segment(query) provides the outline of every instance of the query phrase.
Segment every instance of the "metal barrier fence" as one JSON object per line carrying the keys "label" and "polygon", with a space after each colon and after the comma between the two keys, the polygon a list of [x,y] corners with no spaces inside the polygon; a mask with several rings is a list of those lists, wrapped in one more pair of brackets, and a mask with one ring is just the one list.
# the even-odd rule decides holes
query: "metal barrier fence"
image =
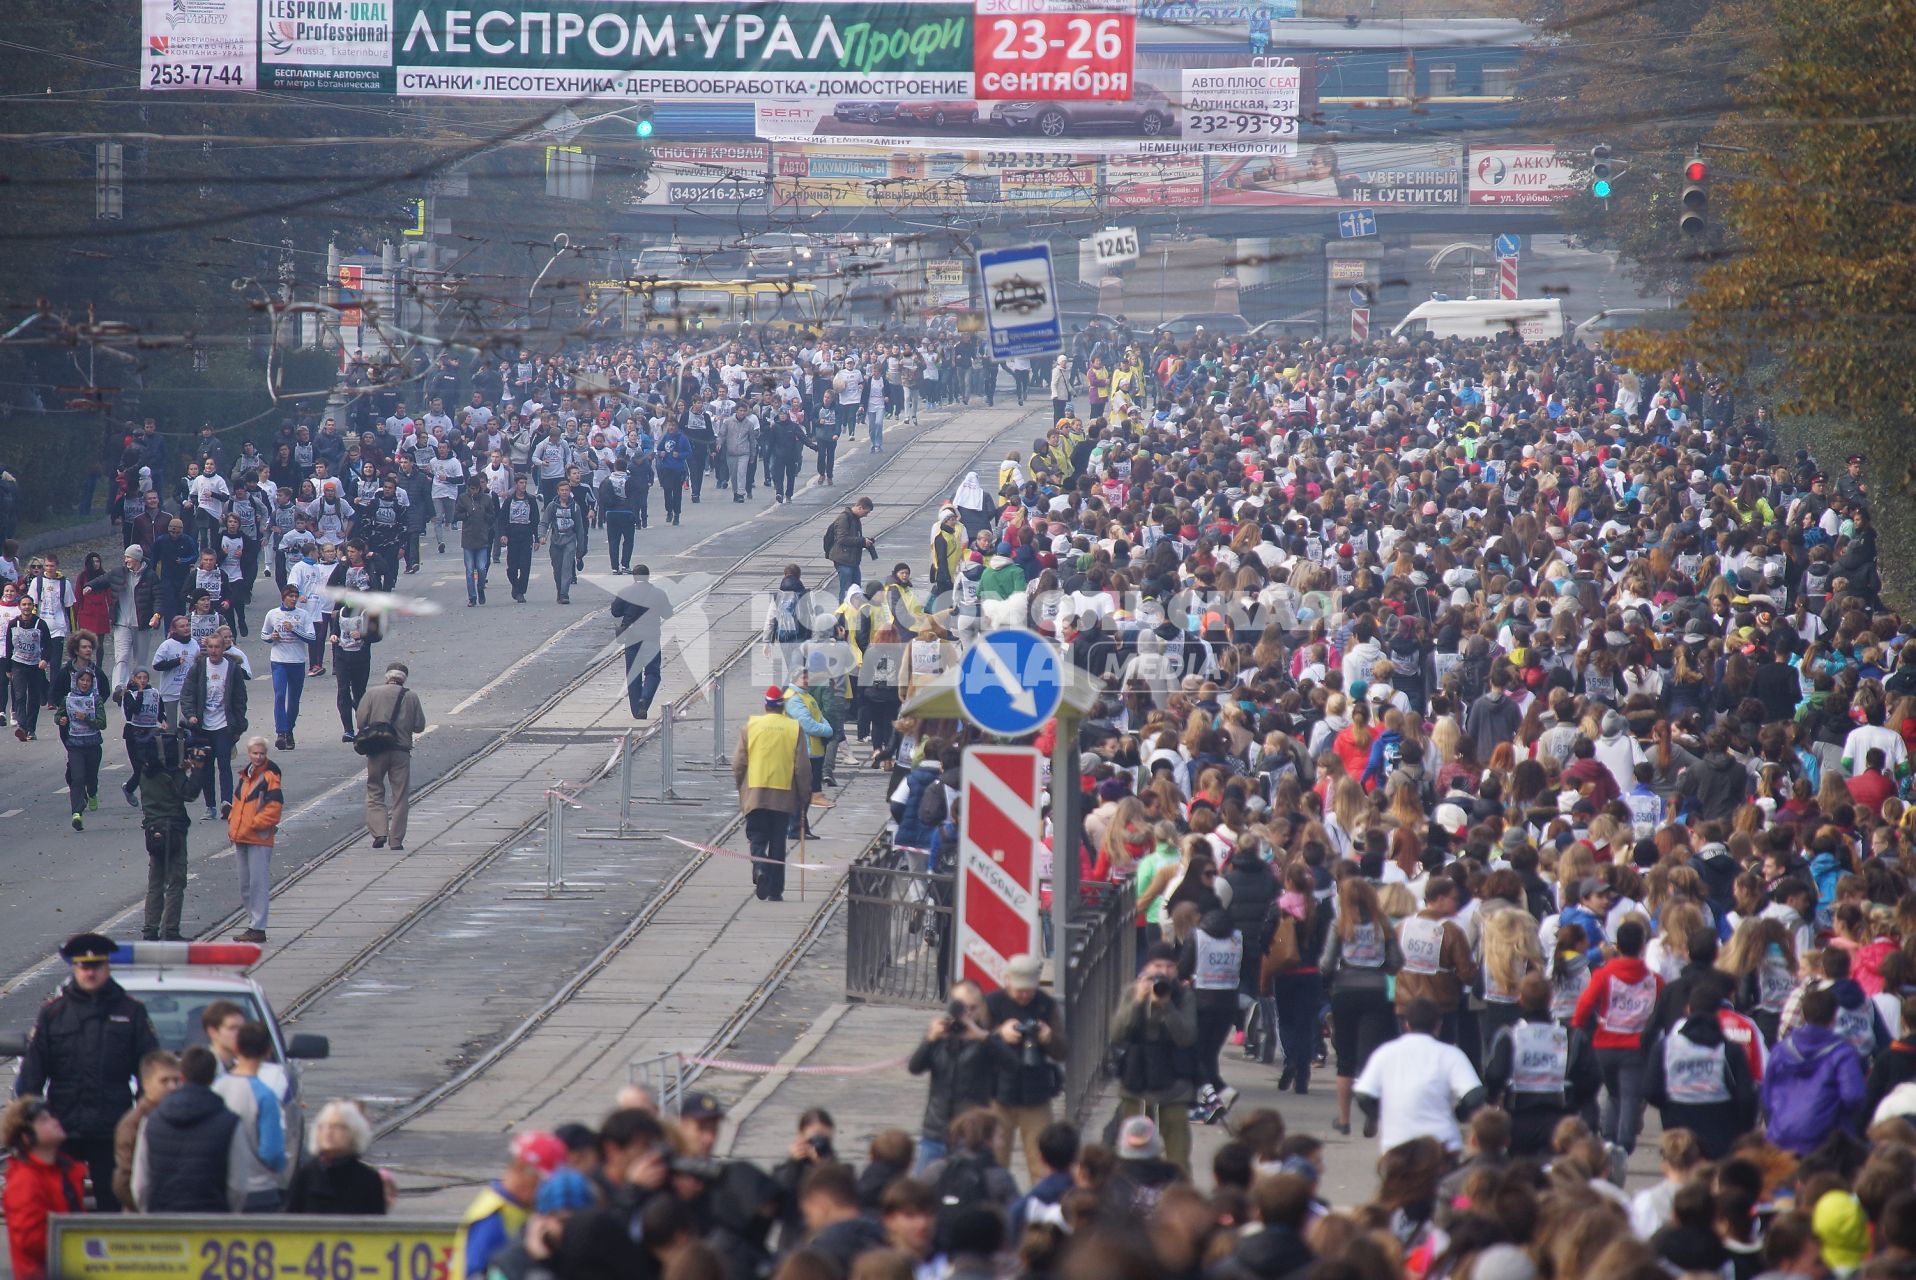
{"label": "metal barrier fence", "polygon": [[1070,1032],[1067,1046],[1065,1098],[1068,1117],[1079,1122],[1103,1083],[1102,1068],[1111,1025],[1126,988],[1136,975],[1136,941],[1134,892],[1129,881],[1115,884],[1087,884],[1070,928],[1065,980]]}
{"label": "metal barrier fence", "polygon": [[953,928],[955,883],[952,874],[927,871],[925,852],[894,848],[883,838],[853,862],[847,873],[847,929],[845,990],[847,1001],[939,1006],[946,1000]]}
{"label": "metal barrier fence", "polygon": [[[926,871],[924,852],[895,849],[882,839],[854,861],[847,874],[846,1000],[937,1007],[945,1002],[952,961],[955,883],[952,874]],[[1102,1085],[1102,1068],[1111,1022],[1128,983],[1136,974],[1133,888],[1129,883],[1085,885],[1069,933],[1064,982],[1069,1031],[1064,1095],[1070,1116],[1079,1119]]]}

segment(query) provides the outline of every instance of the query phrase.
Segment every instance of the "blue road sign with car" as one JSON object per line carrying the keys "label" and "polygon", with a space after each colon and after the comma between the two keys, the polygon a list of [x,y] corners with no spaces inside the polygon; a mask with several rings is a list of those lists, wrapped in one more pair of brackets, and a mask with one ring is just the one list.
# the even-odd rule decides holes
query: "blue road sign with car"
{"label": "blue road sign with car", "polygon": [[1054,354],[1063,350],[1063,337],[1050,246],[1044,243],[982,250],[977,255],[993,358],[998,360]]}
{"label": "blue road sign with car", "polygon": [[1055,715],[1063,695],[1063,661],[1055,645],[1033,630],[1017,628],[991,632],[979,637],[966,651],[959,664],[957,695],[961,711],[974,726],[991,735],[1016,738],[1036,731]]}

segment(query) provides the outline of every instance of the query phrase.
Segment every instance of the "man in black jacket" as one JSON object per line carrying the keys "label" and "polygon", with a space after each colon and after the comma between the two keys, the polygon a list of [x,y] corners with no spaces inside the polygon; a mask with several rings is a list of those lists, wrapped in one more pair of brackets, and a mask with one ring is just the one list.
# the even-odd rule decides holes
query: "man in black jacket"
{"label": "man in black jacket", "polygon": [[136,1150],[132,1189],[139,1209],[150,1214],[191,1213],[238,1213],[243,1202],[248,1146],[241,1120],[211,1088],[218,1071],[218,1062],[209,1048],[194,1044],[180,1056],[181,1085],[160,1102],[142,1125]]}
{"label": "man in black jacket", "polygon": [[1191,1137],[1189,1107],[1197,1093],[1200,1069],[1195,1049],[1197,1030],[1194,1000],[1178,979],[1178,948],[1161,942],[1152,947],[1136,982],[1126,991],[1110,1029],[1111,1042],[1120,1052],[1120,1114],[1129,1117],[1155,1108],[1166,1159],[1179,1166],[1189,1178]]}
{"label": "man in black jacket", "polygon": [[1062,1089],[1062,1064],[1066,1059],[1066,1041],[1058,1004],[1040,989],[1040,961],[1036,956],[1021,954],[1010,959],[1001,988],[986,999],[986,1024],[991,1030],[990,1047],[993,1070],[992,1109],[1000,1121],[994,1148],[998,1164],[1009,1169],[1009,1155],[1014,1136],[1022,1136],[1028,1174],[1035,1178],[1042,1165],[1037,1143],[1040,1132],[1053,1120],[1053,1102]]}
{"label": "man in black jacket", "polygon": [[863,533],[862,519],[875,508],[870,497],[861,497],[839,514],[824,537],[824,549],[836,572],[838,581],[837,599],[842,601],[850,587],[857,584],[860,567],[867,552],[876,559],[875,543]]}
{"label": "man in black jacket", "polygon": [[42,1096],[67,1133],[65,1153],[87,1165],[100,1212],[117,1212],[121,1207],[113,1192],[115,1127],[136,1098],[131,1082],[137,1078],[141,1057],[160,1047],[148,1010],[112,979],[109,960],[116,944],[98,933],[81,933],[69,939],[59,952],[72,968],[71,979],[41,1007],[16,1078],[14,1096]]}
{"label": "man in black jacket", "polygon": [[948,1154],[948,1129],[953,1119],[967,1110],[990,1106],[994,1076],[989,1033],[982,1024],[988,1017],[984,995],[976,983],[961,979],[950,987],[952,1007],[935,1019],[907,1065],[910,1074],[931,1076],[922,1119],[917,1166],[919,1171]]}

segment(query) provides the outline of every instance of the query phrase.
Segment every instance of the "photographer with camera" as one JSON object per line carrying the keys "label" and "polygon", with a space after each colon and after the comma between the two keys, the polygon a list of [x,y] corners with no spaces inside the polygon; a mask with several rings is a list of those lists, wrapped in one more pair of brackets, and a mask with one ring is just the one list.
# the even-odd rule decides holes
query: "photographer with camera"
{"label": "photographer with camera", "polygon": [[931,1076],[922,1118],[915,1171],[919,1173],[948,1154],[947,1132],[954,1117],[970,1109],[990,1106],[994,1079],[984,994],[975,982],[960,980],[949,987],[951,1001],[944,1014],[935,1019],[907,1065],[911,1074]]}
{"label": "photographer with camera", "polygon": [[1013,1138],[1022,1138],[1028,1176],[1035,1178],[1043,1167],[1037,1137],[1053,1119],[1053,1102],[1062,1091],[1066,1041],[1057,1002],[1039,989],[1041,966],[1038,956],[1018,954],[1008,962],[1002,988],[986,999],[986,1025],[992,1028],[989,1044],[993,1067],[991,1105],[1000,1122],[994,1145],[998,1163],[1008,1169]]}
{"label": "photographer with camera", "polygon": [[1179,980],[1178,948],[1169,942],[1151,946],[1143,969],[1121,1002],[1111,1027],[1111,1044],[1117,1053],[1121,1117],[1152,1113],[1163,1141],[1164,1155],[1190,1177],[1191,1128],[1188,1108],[1196,1097],[1201,1069],[1195,1045],[1198,1037],[1195,999]]}

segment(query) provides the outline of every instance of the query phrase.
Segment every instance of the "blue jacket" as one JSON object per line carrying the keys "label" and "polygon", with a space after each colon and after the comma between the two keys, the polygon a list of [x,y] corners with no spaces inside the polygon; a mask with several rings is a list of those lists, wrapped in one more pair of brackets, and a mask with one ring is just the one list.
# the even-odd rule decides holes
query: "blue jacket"
{"label": "blue jacket", "polygon": [[1840,1127],[1852,1129],[1865,1099],[1865,1079],[1860,1054],[1830,1028],[1811,1025],[1797,1029],[1778,1045],[1766,1069],[1762,1087],[1763,1108],[1768,1117],[1767,1132],[1772,1143],[1799,1156],[1808,1155]]}
{"label": "blue jacket", "polygon": [[1369,787],[1374,776],[1380,783],[1386,780],[1401,758],[1402,735],[1388,728],[1379,735],[1372,745],[1365,769],[1359,781]]}
{"label": "blue jacket", "polygon": [[1602,921],[1589,910],[1579,904],[1565,908],[1559,915],[1559,930],[1565,925],[1574,923],[1582,927],[1589,942],[1588,957],[1593,971],[1604,962],[1601,946],[1608,939]]}
{"label": "blue jacket", "polygon": [[939,768],[921,764],[909,773],[904,784],[906,793],[902,802],[893,801],[891,807],[897,826],[893,838],[893,845],[902,848],[931,849],[937,826],[922,821],[920,814],[923,799],[928,788],[934,785],[942,786],[942,772]]}

